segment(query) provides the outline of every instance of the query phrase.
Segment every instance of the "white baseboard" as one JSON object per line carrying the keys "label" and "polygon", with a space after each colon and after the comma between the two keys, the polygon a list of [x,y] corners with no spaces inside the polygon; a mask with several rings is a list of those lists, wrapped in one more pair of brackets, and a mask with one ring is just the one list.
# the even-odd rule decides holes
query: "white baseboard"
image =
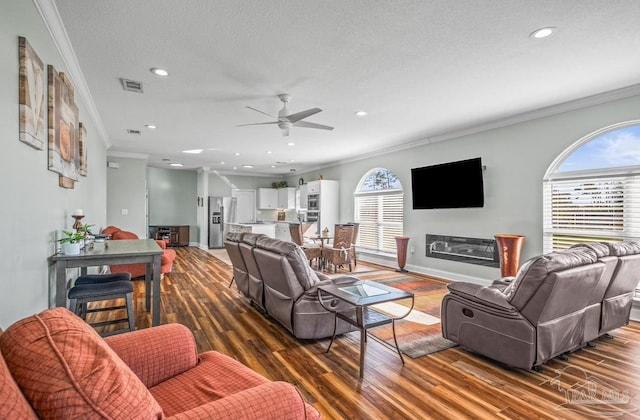
{"label": "white baseboard", "polygon": [[[406,265],[404,268],[409,271],[450,281],[461,281],[478,284],[486,286],[491,284],[491,280],[484,279],[476,277],[426,267],[414,265]],[[384,255],[380,255],[368,253],[358,253],[357,256],[358,260],[369,262],[386,267],[393,268],[397,268],[397,261],[395,257],[388,257]]]}

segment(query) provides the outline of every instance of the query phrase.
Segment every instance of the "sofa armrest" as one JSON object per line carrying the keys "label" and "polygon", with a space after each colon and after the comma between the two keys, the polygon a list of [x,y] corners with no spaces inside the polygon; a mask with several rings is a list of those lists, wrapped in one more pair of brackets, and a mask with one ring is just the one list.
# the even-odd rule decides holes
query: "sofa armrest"
{"label": "sofa armrest", "polygon": [[171,263],[175,260],[177,255],[175,250],[171,249],[165,249],[162,256],[161,257],[161,265],[168,264],[166,263]]}
{"label": "sofa armrest", "polygon": [[138,330],[123,334],[105,337],[105,341],[132,370],[148,388],[176,375],[184,372],[196,366],[198,362],[197,348],[192,332],[182,324],[167,324],[160,326]]}
{"label": "sofa armrest", "polygon": [[506,296],[498,289],[494,287],[488,287],[476,284],[465,282],[455,282],[447,285],[449,292],[453,294],[485,306],[509,312],[517,312],[516,308],[511,305],[507,300]]}
{"label": "sofa armrest", "polygon": [[323,282],[330,279],[332,278],[326,274],[319,271],[315,271],[316,274],[321,282]]}
{"label": "sofa armrest", "polygon": [[296,418],[319,419],[320,415],[313,407],[307,404],[294,386],[285,382],[271,382],[241,391],[167,418],[167,420],[218,419],[292,419]]}

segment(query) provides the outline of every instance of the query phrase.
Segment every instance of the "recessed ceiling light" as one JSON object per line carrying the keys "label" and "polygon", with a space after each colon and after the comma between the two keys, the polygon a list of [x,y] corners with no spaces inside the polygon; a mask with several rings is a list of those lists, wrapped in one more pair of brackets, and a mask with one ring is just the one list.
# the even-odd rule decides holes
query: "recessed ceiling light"
{"label": "recessed ceiling light", "polygon": [[244,168],[250,168],[248,169],[254,168],[254,166],[249,164],[245,164],[241,166]]}
{"label": "recessed ceiling light", "polygon": [[530,38],[535,39],[540,39],[545,38],[549,36],[554,32],[556,31],[556,28],[552,27],[544,27],[546,28],[541,28],[536,30],[530,34]]}
{"label": "recessed ceiling light", "polygon": [[166,70],[159,68],[151,68],[150,71],[155,74],[159,76],[168,76],[169,74]]}
{"label": "recessed ceiling light", "polygon": [[194,149],[190,150],[186,150],[182,151],[183,153],[194,154],[198,154],[203,152],[203,149]]}
{"label": "recessed ceiling light", "polygon": [[239,152],[235,152],[234,154],[235,156],[239,156],[241,154]]}
{"label": "recessed ceiling light", "polygon": [[271,165],[271,168],[276,168],[276,166],[275,165]]}
{"label": "recessed ceiling light", "polygon": [[286,144],[289,146],[295,146],[295,143],[294,142],[290,142]]}
{"label": "recessed ceiling light", "polygon": [[367,115],[369,114],[365,111],[361,110],[360,111],[356,111],[355,114],[357,116],[362,117]]}
{"label": "recessed ceiling light", "polygon": [[147,127],[149,129],[156,129],[157,127],[157,126],[152,124],[148,124],[144,126]]}
{"label": "recessed ceiling light", "polygon": [[293,159],[290,160],[291,164],[292,163],[296,161]]}
{"label": "recessed ceiling light", "polygon": [[267,151],[266,154],[272,154],[272,151]]}
{"label": "recessed ceiling light", "polygon": [[183,167],[183,164],[181,163],[171,163],[168,165],[175,167]]}
{"label": "recessed ceiling light", "polygon": [[237,167],[235,166],[234,165],[233,170],[237,170]]}
{"label": "recessed ceiling light", "polygon": [[220,165],[224,165],[225,163],[226,162],[222,161],[221,160]]}

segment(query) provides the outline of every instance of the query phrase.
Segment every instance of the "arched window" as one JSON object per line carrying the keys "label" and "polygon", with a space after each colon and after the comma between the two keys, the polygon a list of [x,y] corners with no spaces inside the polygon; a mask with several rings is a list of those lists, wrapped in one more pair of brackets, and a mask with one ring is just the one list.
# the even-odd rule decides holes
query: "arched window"
{"label": "arched window", "polygon": [[374,168],[367,172],[361,179],[354,194],[354,205],[355,221],[359,223],[358,247],[362,250],[368,250],[395,254],[396,250],[395,237],[403,235],[403,188],[396,175],[387,169],[383,168]]}
{"label": "arched window", "polygon": [[631,121],[604,128],[581,139],[562,153],[550,167],[545,176],[543,188],[544,196],[544,252],[566,248],[578,242],[637,240],[640,236],[640,121]]}

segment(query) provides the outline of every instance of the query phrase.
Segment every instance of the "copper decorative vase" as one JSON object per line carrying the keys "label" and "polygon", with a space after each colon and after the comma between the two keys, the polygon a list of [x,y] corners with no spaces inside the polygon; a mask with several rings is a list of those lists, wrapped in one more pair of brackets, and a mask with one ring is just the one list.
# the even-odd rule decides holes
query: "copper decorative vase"
{"label": "copper decorative vase", "polygon": [[399,236],[395,237],[397,248],[397,257],[399,269],[395,270],[398,272],[409,272],[403,268],[406,263],[407,251],[408,242],[410,238],[405,236]]}
{"label": "copper decorative vase", "polygon": [[521,250],[526,236],[511,234],[496,234],[494,236],[496,240],[498,248],[500,261],[501,277],[511,277],[516,276],[519,268]]}

